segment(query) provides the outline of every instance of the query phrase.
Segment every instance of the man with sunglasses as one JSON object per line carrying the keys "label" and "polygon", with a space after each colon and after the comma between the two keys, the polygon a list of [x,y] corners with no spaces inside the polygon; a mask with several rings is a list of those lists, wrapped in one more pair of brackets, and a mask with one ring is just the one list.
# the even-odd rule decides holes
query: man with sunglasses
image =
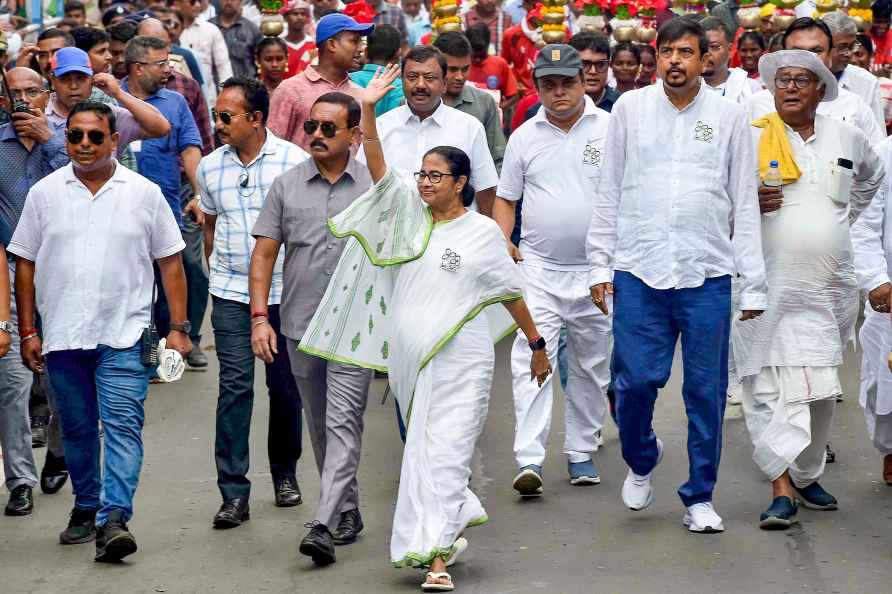
{"label": "man with sunglasses", "polygon": [[[185,280],[179,254],[184,245],[177,225],[157,185],[117,163],[114,157],[116,137],[114,112],[103,103],[83,102],[72,108],[67,125],[67,149],[72,162],[33,185],[9,249],[17,257],[16,300],[20,314],[19,329],[22,336],[22,360],[32,372],[47,370],[54,390],[76,503],[67,528],[60,536],[61,544],[78,544],[96,540],[96,561],[115,562],[137,551],[136,542],[128,528],[143,458],[142,432],[151,366],[145,365],[141,338],[150,322],[153,290],[152,265],[157,262],[175,320],[186,320]],[[187,334],[174,328],[166,337],[168,347],[186,355],[191,347]],[[35,329],[35,308],[40,310],[43,322],[42,338]],[[104,440],[99,436],[99,419],[104,428]]]}
{"label": "man with sunglasses", "polygon": [[854,50],[857,40],[858,28],[855,20],[844,13],[839,11],[835,11],[821,16],[821,21],[829,27],[833,38],[833,47],[830,68],[839,82],[839,86],[857,95],[870,106],[872,112],[876,117],[881,129],[885,130],[885,119],[883,113],[883,103],[878,78],[870,72],[851,63]]}
{"label": "man with sunglasses", "polygon": [[[48,99],[48,92],[44,90],[45,80],[31,68],[17,67],[6,73],[6,80],[12,100],[27,109],[12,113],[12,122],[0,125],[0,241],[7,246],[22,214],[30,187],[49,174],[68,163],[68,157],[65,151],[64,128],[55,129],[48,123],[44,112]],[[32,450],[29,417],[29,399],[33,378],[32,372],[22,366],[18,354],[20,343],[17,321],[17,311],[13,300],[11,307],[11,318],[0,330],[9,333],[11,338],[11,353],[0,360],[0,438],[0,445],[3,451],[6,486],[11,493],[4,514],[11,516],[29,515],[33,508],[32,490],[38,481]],[[15,265],[10,257],[8,264],[11,284],[15,278]],[[4,109],[12,110],[5,95],[0,101]]]}
{"label": "man with sunglasses", "polygon": [[316,28],[316,45],[318,53],[318,65],[308,65],[304,71],[282,82],[271,98],[269,126],[270,130],[282,139],[289,140],[309,152],[312,137],[303,130],[303,124],[318,97],[332,91],[338,91],[357,97],[362,89],[348,77],[362,37],[368,36],[375,27],[370,24],[361,24],[345,14],[327,14],[318,21]]}
{"label": "man with sunglasses", "polygon": [[[224,501],[212,521],[215,528],[237,527],[248,518],[251,483],[247,477],[249,466],[249,437],[253,405],[255,360],[251,345],[252,323],[268,324],[278,334],[281,325],[279,311],[282,289],[282,257],[277,260],[274,280],[268,301],[253,315],[249,303],[249,269],[254,241],[251,230],[276,178],[307,159],[308,155],[302,149],[273,135],[265,127],[269,109],[269,98],[266,88],[256,79],[237,77],[224,81],[213,113],[222,146],[201,160],[197,175],[201,194],[200,207],[205,214],[204,243],[210,274],[210,293],[213,299],[212,320],[219,363],[219,391],[216,421],[215,456],[219,489]],[[266,365],[266,381],[270,402],[267,444],[276,506],[289,507],[301,504],[301,495],[296,478],[296,465],[301,453],[301,402],[290,368],[284,337],[276,344],[277,354]]]}
{"label": "man with sunglasses", "polygon": [[[865,135],[855,127],[817,112],[821,101],[833,101],[838,85],[836,78],[815,53],[801,50],[783,50],[763,56],[759,64],[760,77],[774,96],[776,112],[752,123],[753,138],[758,149],[759,172],[763,179],[772,163],[778,163],[783,179],[783,187],[759,187],[760,210],[763,214],[762,243],[767,276],[768,300],[765,315],[748,323],[734,322],[732,337],[737,373],[743,380],[743,412],[753,447],[753,461],[772,483],[772,503],[759,519],[762,529],[784,529],[796,522],[797,502],[810,509],[837,510],[838,501],[818,483],[826,464],[825,452],[838,396],[842,394],[839,371],[846,348],[854,338],[859,298],[849,226],[864,212],[883,183],[884,166]],[[870,301],[888,316],[889,284],[881,282],[870,287]]]}
{"label": "man with sunglasses", "polygon": [[[323,297],[346,242],[335,238],[327,231],[326,222],[367,191],[372,183],[367,169],[351,155],[350,146],[360,141],[360,107],[355,99],[338,91],[319,96],[302,127],[310,140],[310,158],[275,180],[252,232],[257,239],[251,263],[251,309],[254,320],[250,338],[256,355],[269,364],[284,351],[279,334],[286,336],[286,348],[303,404],[320,478],[319,504],[311,529],[301,543],[299,552],[312,558],[318,566],[335,562],[335,546],[353,543],[364,526],[359,510],[359,490],[356,477],[360,456],[363,422],[371,371],[347,364],[331,362],[299,351],[297,347]],[[280,333],[275,330],[273,308],[267,305],[276,289],[275,271],[284,244],[284,257]]]}

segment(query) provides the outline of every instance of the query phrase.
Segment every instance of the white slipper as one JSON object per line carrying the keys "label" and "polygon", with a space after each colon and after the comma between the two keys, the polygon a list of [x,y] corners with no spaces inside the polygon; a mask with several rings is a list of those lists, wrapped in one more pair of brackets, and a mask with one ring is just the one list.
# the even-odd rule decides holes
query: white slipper
{"label": "white slipper", "polygon": [[[454,590],[454,585],[450,574],[446,572],[428,572],[426,575],[426,581],[420,585],[423,592],[446,592]],[[446,579],[450,582],[448,584],[434,583],[429,582],[430,579]]]}
{"label": "white slipper", "polygon": [[455,542],[452,548],[451,554],[449,558],[446,562],[446,567],[451,566],[455,564],[460,556],[466,551],[469,545],[468,541],[463,537],[459,537]]}

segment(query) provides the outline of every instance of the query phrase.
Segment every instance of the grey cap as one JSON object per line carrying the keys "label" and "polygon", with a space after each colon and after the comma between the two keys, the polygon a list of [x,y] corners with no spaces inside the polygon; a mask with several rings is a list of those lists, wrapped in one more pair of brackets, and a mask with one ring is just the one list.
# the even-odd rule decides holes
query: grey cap
{"label": "grey cap", "polygon": [[534,65],[533,76],[538,79],[547,76],[554,75],[571,77],[580,75],[582,68],[582,64],[580,56],[577,50],[567,44],[550,44],[543,47],[539,52]]}

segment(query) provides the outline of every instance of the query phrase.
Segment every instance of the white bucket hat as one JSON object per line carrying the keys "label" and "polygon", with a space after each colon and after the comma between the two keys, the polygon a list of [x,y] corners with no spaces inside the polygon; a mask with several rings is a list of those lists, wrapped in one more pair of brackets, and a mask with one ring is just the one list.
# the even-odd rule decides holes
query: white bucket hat
{"label": "white bucket hat", "polygon": [[832,101],[838,97],[838,83],[836,78],[820,59],[817,55],[810,51],[796,49],[782,50],[763,55],[759,62],[759,74],[762,82],[774,95],[776,91],[775,84],[775,77],[778,70],[783,68],[792,67],[807,69],[818,77],[819,82],[825,83],[825,93],[822,102]]}

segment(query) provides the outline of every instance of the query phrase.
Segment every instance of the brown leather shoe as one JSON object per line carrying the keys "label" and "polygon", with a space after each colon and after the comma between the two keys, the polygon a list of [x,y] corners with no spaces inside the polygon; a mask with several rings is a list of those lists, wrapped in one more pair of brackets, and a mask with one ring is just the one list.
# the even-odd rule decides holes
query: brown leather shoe
{"label": "brown leather shoe", "polygon": [[892,454],[889,454],[884,457],[884,461],[883,478],[887,485],[892,486]]}

